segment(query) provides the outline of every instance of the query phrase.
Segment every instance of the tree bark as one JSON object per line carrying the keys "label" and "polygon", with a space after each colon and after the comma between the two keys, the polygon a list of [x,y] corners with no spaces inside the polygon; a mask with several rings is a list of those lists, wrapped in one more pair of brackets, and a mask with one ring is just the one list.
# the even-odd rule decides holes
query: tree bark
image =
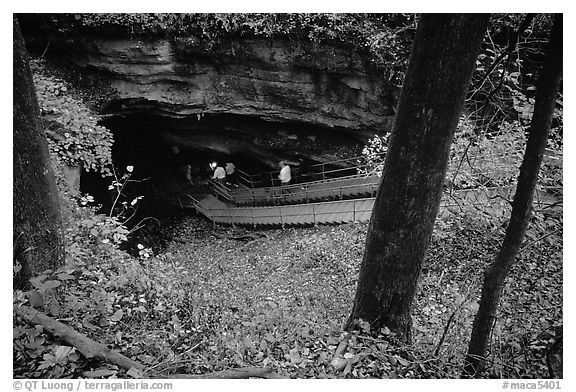
{"label": "tree bark", "polygon": [[50,163],[46,137],[40,122],[40,114],[23,38],[15,15],[13,21],[13,145],[14,150],[13,163],[13,235],[14,253],[13,262],[21,264],[22,268],[14,277],[14,287],[23,288],[28,284],[28,278],[48,268],[52,268],[62,264],[64,257],[63,236],[59,200],[53,170]]}
{"label": "tree bark", "polygon": [[498,305],[506,278],[515,260],[525,235],[531,213],[533,198],[540,168],[552,120],[562,73],[562,45],[563,41],[562,32],[562,14],[555,16],[546,58],[539,79],[536,92],[535,105],[525,152],[518,178],[517,187],[513,201],[510,221],[508,225],[503,243],[495,261],[486,269],[479,308],[475,318],[464,369],[464,375],[472,376],[483,369],[488,346],[495,321]]}
{"label": "tree bark", "polygon": [[376,198],[368,230],[365,249],[353,308],[346,327],[351,330],[359,319],[369,322],[373,331],[386,326],[405,341],[411,341],[411,308],[422,264],[439,207],[452,138],[460,116],[469,83],[489,18],[488,14],[444,14],[440,15],[424,14],[421,18],[411,53],[383,171],[383,176]]}

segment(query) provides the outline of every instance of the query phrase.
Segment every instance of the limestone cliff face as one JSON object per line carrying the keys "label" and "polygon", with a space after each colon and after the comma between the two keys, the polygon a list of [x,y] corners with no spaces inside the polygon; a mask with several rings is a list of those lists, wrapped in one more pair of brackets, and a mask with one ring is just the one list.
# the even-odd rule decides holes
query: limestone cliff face
{"label": "limestone cliff face", "polygon": [[108,106],[112,114],[125,114],[143,112],[176,118],[195,117],[202,114],[229,114],[253,117],[268,121],[293,123],[318,127],[344,129],[350,131],[380,131],[389,129],[393,113],[395,92],[361,56],[339,47],[300,41],[287,41],[251,38],[243,40],[220,42],[209,52],[193,41],[160,39],[149,41],[132,39],[90,38],[77,37],[58,44],[74,63],[105,76],[120,94],[121,101]]}

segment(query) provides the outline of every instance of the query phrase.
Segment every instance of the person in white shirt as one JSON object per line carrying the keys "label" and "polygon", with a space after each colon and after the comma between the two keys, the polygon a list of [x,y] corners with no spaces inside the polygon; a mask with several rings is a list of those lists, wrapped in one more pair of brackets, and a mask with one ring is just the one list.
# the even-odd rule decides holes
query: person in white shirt
{"label": "person in white shirt", "polygon": [[218,166],[217,162],[213,162],[209,165],[214,171],[212,179],[214,179],[223,184],[225,184],[226,173],[224,168],[220,166]]}
{"label": "person in white shirt", "polygon": [[290,166],[285,163],[286,162],[280,160],[279,165],[281,169],[278,178],[280,180],[281,186],[283,185],[287,185],[290,183],[291,179],[291,171]]}

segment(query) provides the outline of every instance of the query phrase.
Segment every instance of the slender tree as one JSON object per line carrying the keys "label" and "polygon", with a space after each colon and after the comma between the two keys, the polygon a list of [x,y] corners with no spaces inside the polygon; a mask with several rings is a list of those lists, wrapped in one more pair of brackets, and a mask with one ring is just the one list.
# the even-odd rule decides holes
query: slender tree
{"label": "slender tree", "polygon": [[373,330],[386,326],[404,340],[411,341],[411,308],[424,256],[429,242],[440,203],[451,143],[461,112],[471,76],[487,26],[489,14],[423,14],[420,20],[410,57],[384,167],[369,226],[354,304],[346,329],[353,329],[358,319],[369,322]]}
{"label": "slender tree", "polygon": [[481,298],[478,311],[475,318],[464,371],[468,375],[473,375],[482,370],[491,334],[496,318],[496,313],[506,278],[515,261],[526,232],[531,213],[534,193],[543,156],[547,141],[562,75],[563,44],[562,27],[562,14],[555,16],[546,56],[536,88],[535,104],[525,151],[518,178],[516,191],[513,199],[511,215],[503,243],[495,260],[487,269],[485,273]]}
{"label": "slender tree", "polygon": [[44,270],[62,264],[64,257],[64,251],[60,208],[54,175],[50,162],[46,137],[40,122],[40,113],[23,38],[15,15],[13,21],[13,174],[13,222],[14,264],[19,263],[22,268],[15,276],[14,285],[21,288],[26,286],[28,277]]}

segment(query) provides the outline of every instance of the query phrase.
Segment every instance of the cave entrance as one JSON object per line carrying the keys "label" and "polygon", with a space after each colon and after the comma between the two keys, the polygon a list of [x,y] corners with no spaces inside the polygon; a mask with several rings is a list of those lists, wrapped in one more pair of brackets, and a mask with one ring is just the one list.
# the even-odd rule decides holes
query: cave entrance
{"label": "cave entrance", "polygon": [[[168,201],[174,193],[186,192],[186,185],[205,184],[212,174],[208,163],[215,161],[222,165],[232,161],[239,170],[252,174],[278,170],[278,161],[288,161],[296,174],[300,168],[319,163],[359,155],[364,143],[345,130],[330,129],[298,123],[272,122],[249,116],[229,114],[195,114],[176,118],[154,108],[144,111],[125,113],[117,108],[117,101],[108,108],[111,113],[101,122],[114,133],[113,161],[119,177],[129,165],[134,167],[131,188],[150,199],[167,196]],[[102,194],[108,192],[108,185],[89,175],[84,175],[84,182],[81,178],[81,191],[94,195],[101,204],[109,203],[109,198]],[[189,177],[182,168],[189,164]]]}
{"label": "cave entrance", "polygon": [[[124,189],[125,197],[131,199],[140,195],[159,204],[170,203],[177,196],[189,192],[191,186],[206,184],[213,173],[208,164],[215,161],[222,165],[228,162],[233,162],[235,166],[250,174],[271,170],[275,165],[275,155],[255,150],[252,142],[246,134],[234,135],[234,132],[227,132],[223,127],[183,129],[187,120],[177,121],[159,116],[147,115],[113,116],[103,121],[104,125],[113,132],[114,140],[112,155],[116,178],[120,178],[125,173],[128,166],[133,167],[129,185]],[[93,195],[98,203],[102,205],[102,212],[110,211],[114,198],[114,191],[108,190],[113,178],[102,178],[96,173],[83,173],[81,177],[81,192]]]}
{"label": "cave entrance", "polygon": [[[193,187],[205,185],[212,174],[209,163],[215,161],[222,165],[232,161],[237,168],[249,174],[254,174],[278,170],[278,161],[283,160],[289,162],[295,173],[301,168],[318,163],[323,163],[340,158],[359,155],[364,143],[348,132],[294,123],[275,123],[252,117],[228,114],[193,115],[180,118],[169,116],[157,109],[127,113],[116,109],[101,122],[115,134],[112,155],[116,178],[121,178],[128,166],[132,167],[129,184],[123,190],[123,201],[128,202],[137,197],[143,196],[136,214],[128,224],[129,228],[146,217],[152,217],[160,226],[165,222],[187,214],[175,201],[187,197]],[[99,174],[83,173],[80,182],[81,192],[93,195],[97,203],[102,205],[101,212],[109,213],[115,202],[115,191],[108,189],[114,178],[102,178]],[[182,169],[189,164],[189,171]]]}

